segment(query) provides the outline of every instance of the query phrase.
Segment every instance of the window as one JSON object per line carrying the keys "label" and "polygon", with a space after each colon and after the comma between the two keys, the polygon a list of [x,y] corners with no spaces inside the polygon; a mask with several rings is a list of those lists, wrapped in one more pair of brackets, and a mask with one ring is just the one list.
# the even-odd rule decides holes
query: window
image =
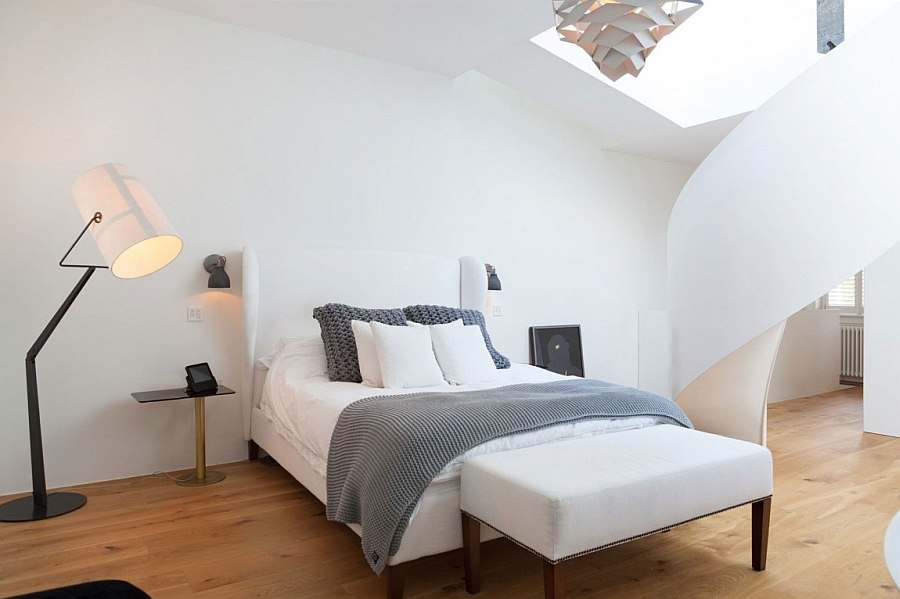
{"label": "window", "polygon": [[864,310],[864,271],[860,271],[853,276],[847,279],[831,291],[824,298],[825,309],[832,309],[839,310],[843,314],[849,314],[862,315]]}

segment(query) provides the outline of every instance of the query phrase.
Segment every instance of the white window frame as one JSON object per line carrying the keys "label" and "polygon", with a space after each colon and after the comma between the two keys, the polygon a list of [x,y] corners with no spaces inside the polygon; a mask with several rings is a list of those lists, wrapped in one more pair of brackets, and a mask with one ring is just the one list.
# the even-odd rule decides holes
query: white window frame
{"label": "white window frame", "polygon": [[823,309],[834,310],[838,310],[842,316],[864,316],[864,271],[862,270],[855,274],[855,288],[854,292],[855,306],[828,306],[828,298],[829,294],[827,292],[821,299],[821,304]]}

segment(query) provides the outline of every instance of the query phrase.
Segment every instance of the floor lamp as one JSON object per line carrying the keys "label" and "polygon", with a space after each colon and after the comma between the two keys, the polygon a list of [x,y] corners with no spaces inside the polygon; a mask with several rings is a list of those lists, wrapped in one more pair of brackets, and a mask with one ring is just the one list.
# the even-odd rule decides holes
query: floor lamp
{"label": "floor lamp", "polygon": [[[0,522],[25,522],[45,519],[69,513],[85,505],[86,496],[68,492],[47,493],[45,476],[35,360],[38,354],[96,269],[109,269],[116,278],[130,279],[149,275],[170,263],[182,250],[182,241],[146,189],[123,164],[103,164],[81,175],[73,184],[72,191],[75,202],[86,225],[58,264],[62,267],[86,269],[83,275],[26,354],[26,378],[33,494],[0,505]],[[65,264],[65,260],[89,228],[106,265]]]}

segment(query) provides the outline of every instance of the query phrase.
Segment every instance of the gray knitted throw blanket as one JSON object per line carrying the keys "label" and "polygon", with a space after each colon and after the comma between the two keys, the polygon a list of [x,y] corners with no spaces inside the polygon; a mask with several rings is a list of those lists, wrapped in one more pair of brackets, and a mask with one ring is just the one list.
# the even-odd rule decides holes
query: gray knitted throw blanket
{"label": "gray knitted throw blanket", "polygon": [[388,557],[396,553],[417,502],[434,477],[452,460],[475,446],[499,437],[560,424],[591,419],[610,419],[637,416],[658,416],[684,427],[692,426],[686,415],[675,403],[658,395],[597,380],[570,379],[550,383],[520,384],[490,389],[455,393],[435,392],[370,397],[354,402],[342,411],[331,439],[327,468],[327,516],[329,520],[362,525],[362,551],[373,570],[380,574],[386,566]]}

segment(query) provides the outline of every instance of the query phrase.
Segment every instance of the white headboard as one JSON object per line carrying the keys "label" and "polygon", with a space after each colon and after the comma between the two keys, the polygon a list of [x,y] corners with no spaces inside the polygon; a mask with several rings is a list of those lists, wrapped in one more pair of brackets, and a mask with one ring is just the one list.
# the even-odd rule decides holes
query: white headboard
{"label": "white headboard", "polygon": [[369,308],[391,308],[417,304],[435,304],[483,310],[487,299],[486,271],[483,262],[472,256],[455,259],[399,252],[343,249],[285,249],[259,251],[246,246],[243,251],[243,339],[242,388],[245,439],[250,440],[251,409],[258,401],[262,381],[254,380],[256,360],[270,351],[279,338],[319,335],[318,323],[312,318],[312,309],[325,303],[334,302]]}

